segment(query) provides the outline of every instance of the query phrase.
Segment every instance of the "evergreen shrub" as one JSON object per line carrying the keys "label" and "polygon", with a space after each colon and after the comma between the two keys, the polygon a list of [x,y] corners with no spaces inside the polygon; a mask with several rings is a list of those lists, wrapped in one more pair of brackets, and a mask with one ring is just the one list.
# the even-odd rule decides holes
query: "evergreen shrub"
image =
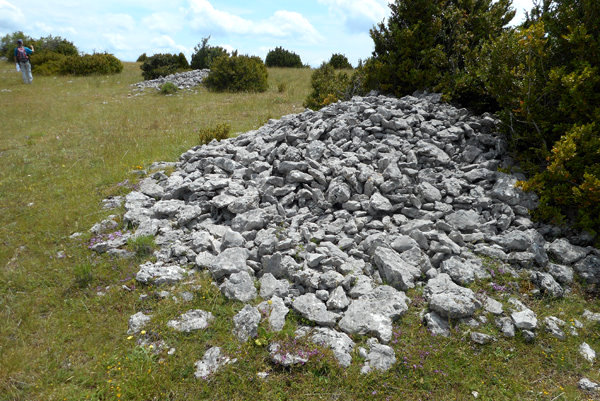
{"label": "evergreen shrub", "polygon": [[149,80],[156,79],[162,76],[163,77],[182,71],[189,70],[190,67],[183,53],[178,54],[170,54],[156,54],[147,58],[140,66],[144,80]]}
{"label": "evergreen shrub", "polygon": [[243,91],[252,92],[263,92],[267,90],[268,86],[268,71],[262,60],[257,56],[238,55],[234,52],[233,56],[222,56],[216,59],[212,63],[210,73],[204,81],[205,85],[211,90],[220,91],[239,92]]}
{"label": "evergreen shrub", "polygon": [[277,47],[273,50],[269,50],[265,59],[265,63],[267,67],[281,67],[298,68],[302,68],[303,66],[300,56],[290,51],[286,50],[281,47]]}

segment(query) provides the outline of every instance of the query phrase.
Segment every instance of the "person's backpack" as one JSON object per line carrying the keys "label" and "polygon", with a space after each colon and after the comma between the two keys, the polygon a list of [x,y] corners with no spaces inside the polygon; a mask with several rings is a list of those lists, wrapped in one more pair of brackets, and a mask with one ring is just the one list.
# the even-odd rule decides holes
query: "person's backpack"
{"label": "person's backpack", "polygon": [[20,62],[24,62],[29,61],[29,57],[24,47],[22,48],[17,48],[17,61]]}

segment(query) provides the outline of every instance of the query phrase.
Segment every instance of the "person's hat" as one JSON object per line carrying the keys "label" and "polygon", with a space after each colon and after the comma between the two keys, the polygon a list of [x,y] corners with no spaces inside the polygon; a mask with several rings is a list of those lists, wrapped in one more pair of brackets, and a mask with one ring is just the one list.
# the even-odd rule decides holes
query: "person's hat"
{"label": "person's hat", "polygon": [[22,39],[18,39],[17,42],[18,44],[22,44],[23,42],[23,40]]}

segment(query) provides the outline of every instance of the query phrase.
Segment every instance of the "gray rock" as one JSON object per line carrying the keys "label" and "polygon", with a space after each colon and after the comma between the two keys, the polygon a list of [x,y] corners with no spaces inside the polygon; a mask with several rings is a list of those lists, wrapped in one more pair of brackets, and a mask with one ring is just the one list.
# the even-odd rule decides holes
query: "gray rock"
{"label": "gray rock", "polygon": [[515,327],[511,318],[509,317],[500,317],[495,320],[496,325],[500,330],[502,333],[504,337],[511,338],[515,336]]}
{"label": "gray rock", "polygon": [[481,307],[481,303],[476,298],[472,290],[455,284],[447,274],[441,273],[436,277],[428,281],[424,291],[425,298],[429,300],[429,305],[430,309],[440,314],[441,316],[453,319],[471,317],[477,309]]}
{"label": "gray rock", "polygon": [[600,283],[600,257],[594,255],[590,255],[575,264],[574,268],[577,273],[583,280],[589,284],[596,284]]}
{"label": "gray rock", "polygon": [[238,232],[243,233],[248,231],[259,230],[265,227],[267,223],[267,215],[265,211],[261,209],[254,209],[238,215],[232,220],[231,225],[231,229]]}
{"label": "gray rock", "polygon": [[222,239],[221,248],[221,252],[229,248],[243,248],[246,242],[242,235],[239,233],[228,229]]}
{"label": "gray rock", "polygon": [[248,270],[246,262],[249,256],[247,248],[228,248],[221,252],[212,262],[208,267],[208,268],[212,275],[217,281],[232,274]]}
{"label": "gray rock", "polygon": [[331,293],[326,303],[328,309],[333,310],[342,310],[346,308],[350,303],[350,301],[347,296],[345,292],[341,286],[337,286]]}
{"label": "gray rock", "polygon": [[514,325],[518,328],[524,330],[533,330],[537,328],[537,319],[535,313],[529,309],[524,310],[519,312],[513,312],[511,315]]}
{"label": "gray rock", "polygon": [[578,382],[578,386],[581,390],[588,391],[596,391],[600,389],[600,385],[594,382],[593,382],[587,378],[583,378]]}
{"label": "gray rock", "polygon": [[270,356],[271,361],[275,364],[287,367],[300,364],[302,365],[308,362],[309,358],[308,354],[304,353],[303,351],[299,351],[291,352],[287,350],[283,349],[282,345],[276,342],[269,345],[268,349]]}
{"label": "gray rock", "polygon": [[202,379],[206,380],[213,374],[217,372],[222,367],[232,363],[236,363],[237,359],[233,359],[223,354],[221,348],[217,347],[213,347],[206,351],[202,360],[196,362],[195,365],[196,370],[195,373],[195,377],[198,379]]}
{"label": "gray rock", "polygon": [[473,342],[481,345],[485,345],[495,341],[494,337],[483,333],[475,332],[471,332],[470,337]]}
{"label": "gray rock", "polygon": [[520,195],[521,191],[515,187],[517,180],[516,178],[502,173],[497,173],[501,175],[497,180],[493,187],[491,192],[491,196],[497,199],[510,205],[517,205],[520,200]]}
{"label": "gray rock", "polygon": [[153,315],[147,315],[142,312],[139,312],[131,316],[130,316],[128,324],[128,334],[135,334],[140,332],[151,319]]}
{"label": "gray rock", "polygon": [[476,211],[470,210],[460,210],[450,214],[445,217],[446,222],[452,227],[457,230],[463,232],[471,232],[480,227],[481,223],[481,217]]}
{"label": "gray rock", "polygon": [[292,304],[293,309],[298,312],[301,316],[322,326],[331,327],[335,326],[336,323],[339,318],[339,314],[328,311],[326,305],[312,293],[307,293],[295,299]]}
{"label": "gray rock", "polygon": [[248,302],[256,298],[257,294],[253,279],[247,271],[240,271],[240,272],[232,274],[227,278],[219,288],[221,291],[227,298],[236,300],[242,302]]}
{"label": "gray rock", "polygon": [[346,202],[351,198],[352,192],[349,185],[340,177],[335,177],[330,183],[326,195],[329,202],[334,205],[338,204],[342,204]]}
{"label": "gray rock", "polygon": [[259,281],[260,285],[260,291],[259,295],[264,299],[269,299],[274,295],[284,299],[288,295],[289,291],[289,282],[286,280],[278,280],[270,273],[266,273],[261,277]]}
{"label": "gray rock", "polygon": [[173,284],[183,279],[189,273],[184,269],[176,265],[166,266],[160,262],[156,263],[147,262],[141,265],[140,264],[140,269],[136,275],[136,280],[141,283],[146,284],[152,283],[156,285],[169,284]]}
{"label": "gray rock", "polygon": [[594,362],[596,357],[596,352],[585,342],[580,345],[579,350],[580,355],[589,362],[592,363]]}
{"label": "gray rock", "polygon": [[350,367],[352,359],[351,353],[355,345],[351,338],[344,333],[341,333],[335,330],[327,328],[314,328],[311,338],[314,343],[331,349],[339,363],[343,367]]}
{"label": "gray rock", "polygon": [[258,308],[260,312],[268,316],[268,320],[270,327],[273,331],[278,332],[282,330],[285,324],[285,319],[289,311],[289,310],[285,305],[282,299],[277,296],[273,296],[269,301],[265,301],[258,305]]}
{"label": "gray rock", "polygon": [[402,290],[406,290],[415,287],[414,280],[421,275],[421,271],[419,268],[404,261],[400,255],[392,249],[381,246],[376,248],[373,254],[373,261],[378,268],[381,275],[390,285]]}
{"label": "gray rock", "polygon": [[362,296],[356,300],[352,301],[339,323],[339,328],[346,333],[364,335],[368,334],[375,335],[383,342],[386,343],[390,341],[392,336],[392,321],[398,318],[408,310],[407,302],[409,301],[405,294],[389,286],[379,286],[369,293]]}
{"label": "gray rock", "polygon": [[567,266],[551,263],[547,267],[548,271],[554,278],[558,283],[565,285],[570,285],[573,281],[573,276],[574,272],[572,268]]}
{"label": "gray rock", "polygon": [[461,285],[467,285],[473,283],[476,278],[483,278],[489,275],[477,264],[469,260],[465,260],[455,256],[443,261],[440,267],[440,271],[447,274],[457,283]]}
{"label": "gray rock", "polygon": [[366,358],[364,366],[360,369],[362,374],[366,374],[374,370],[384,372],[390,369],[396,362],[395,352],[392,347],[376,343],[372,338],[369,342],[369,351]]}
{"label": "gray rock", "polygon": [[424,314],[424,321],[430,333],[435,336],[440,336],[449,337],[451,333],[449,324],[447,319],[444,318],[434,311]]}
{"label": "gray rock", "polygon": [[253,338],[257,336],[257,330],[261,319],[261,315],[258,309],[249,305],[245,305],[245,307],[233,317],[234,323],[233,333],[239,341],[244,342],[248,340],[248,338]]}
{"label": "gray rock", "polygon": [[565,340],[565,334],[561,327],[565,326],[565,322],[553,316],[549,316],[544,319],[544,323],[546,331],[551,335],[556,338],[561,340]]}
{"label": "gray rock", "polygon": [[208,327],[210,323],[214,320],[212,313],[204,311],[199,309],[191,310],[181,315],[178,319],[171,320],[167,322],[167,326],[181,332],[189,332],[197,330],[202,330]]}
{"label": "gray rock", "polygon": [[434,186],[427,182],[423,182],[418,186],[418,190],[421,194],[426,202],[434,202],[442,200],[442,196],[440,191]]}
{"label": "gray rock", "polygon": [[551,274],[539,272],[534,272],[532,275],[532,281],[537,284],[542,291],[546,294],[551,297],[558,298],[562,298],[564,295],[564,290],[555,280]]}
{"label": "gray rock", "polygon": [[503,312],[503,304],[494,299],[486,295],[483,305],[485,311],[494,315],[501,315]]}
{"label": "gray rock", "polygon": [[389,199],[385,197],[378,192],[376,192],[371,196],[369,205],[371,210],[378,212],[388,213],[392,211],[393,207]]}
{"label": "gray rock", "polygon": [[590,311],[586,309],[583,313],[582,316],[586,319],[593,322],[600,322],[600,313],[595,313]]}
{"label": "gray rock", "polygon": [[569,265],[574,263],[584,258],[589,252],[584,248],[572,245],[567,240],[563,238],[559,238],[554,241],[549,245],[548,250],[549,254],[554,258],[560,263]]}

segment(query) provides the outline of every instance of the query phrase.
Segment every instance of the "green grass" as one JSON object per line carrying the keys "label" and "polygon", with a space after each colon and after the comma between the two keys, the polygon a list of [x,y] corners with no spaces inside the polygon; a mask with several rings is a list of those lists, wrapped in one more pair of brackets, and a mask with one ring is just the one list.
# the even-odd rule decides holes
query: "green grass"
{"label": "green grass", "polygon": [[[274,367],[269,361],[264,342],[289,340],[301,319],[291,316],[282,333],[271,333],[261,324],[259,343],[239,344],[231,333],[233,317],[244,305],[226,301],[204,273],[194,276],[195,282],[170,290],[172,295],[162,300],[154,294],[163,288],[140,287],[133,279],[141,259],[119,260],[91,253],[89,228],[111,213],[100,209],[100,201],[107,196],[127,193],[138,176],[131,171],[144,169],[154,161],[175,161],[181,153],[198,144],[200,131],[228,123],[233,133],[255,129],[271,118],[302,111],[302,103],[309,92],[310,69],[270,69],[269,91],[259,94],[218,94],[199,88],[197,93],[182,91],[166,98],[154,90],[135,97],[128,85],[142,80],[138,64],[129,63],[121,75],[88,77],[35,77],[33,85],[23,85],[12,64],[0,64],[0,249],[0,400],[263,400],[443,400],[472,399],[471,391],[479,391],[480,400],[585,400],[593,398],[575,389],[581,375],[600,381],[599,369],[583,360],[576,351],[583,340],[600,352],[600,327],[587,324],[579,336],[557,341],[539,329],[537,342],[527,345],[522,338],[502,339],[491,322],[478,330],[495,334],[499,341],[486,346],[475,346],[458,332],[450,339],[430,337],[420,322],[419,314],[424,306],[418,289],[407,293],[413,301],[408,313],[396,323],[393,343],[399,361],[389,372],[361,376],[358,351],[354,352],[354,366],[340,370],[329,351],[324,350],[304,366],[285,369]],[[563,319],[579,318],[584,308],[600,311],[598,299],[589,297],[576,285],[572,294],[563,300],[529,298],[528,305],[538,313],[539,320],[552,313]],[[194,379],[194,362],[215,344],[238,359],[207,382]],[[168,329],[165,322],[194,307],[210,311],[217,317],[207,330],[187,335]],[[127,336],[127,319],[142,309],[154,314],[143,335]],[[171,356],[136,345],[142,336],[163,340],[177,351]],[[171,298],[186,290],[195,294],[191,303],[176,302]],[[142,252],[153,244],[150,237],[129,246]],[[256,372],[270,372],[266,380],[257,379]],[[68,238],[76,231],[85,233],[81,238]],[[503,277],[497,282],[507,285],[511,278]],[[143,292],[150,296],[143,301],[138,298]],[[521,284],[522,293],[531,290]],[[494,294],[506,304],[502,294]]]}

